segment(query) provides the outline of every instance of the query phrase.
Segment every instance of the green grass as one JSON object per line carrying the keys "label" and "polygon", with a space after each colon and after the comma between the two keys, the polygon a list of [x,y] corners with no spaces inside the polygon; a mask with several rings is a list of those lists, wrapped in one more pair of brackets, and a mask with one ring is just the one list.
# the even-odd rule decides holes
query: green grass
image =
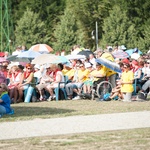
{"label": "green grass", "polygon": [[89,115],[100,114],[117,113],[126,112],[145,111],[150,111],[150,101],[140,102],[136,102],[126,103],[119,101],[101,102],[86,100],[81,100],[73,101],[69,100],[67,101],[63,100],[65,101],[61,101],[55,102],[57,101],[46,102],[26,103],[13,104],[12,107],[14,109],[15,113],[14,115],[4,115],[0,120],[2,122],[10,121],[27,120],[31,120],[37,118],[50,118],[63,117],[77,115]]}
{"label": "green grass", "polygon": [[[40,137],[28,138],[8,140],[0,140],[0,149],[3,150],[7,149],[8,150],[13,150],[17,149],[24,150],[28,149],[31,150],[72,150],[111,150],[109,149],[116,150],[148,150],[150,146],[150,128],[145,128],[143,129],[123,130],[102,132],[88,133],[77,134],[63,135],[52,136]],[[85,115],[104,114],[113,113],[145,111],[150,111],[150,101],[125,103],[120,101],[101,102],[86,100],[70,101],[58,101],[30,103],[25,103],[13,104],[12,107],[16,113],[13,115],[4,115],[0,120],[2,122],[14,121],[25,120],[29,120],[39,118],[50,118],[63,117],[77,115]]]}
{"label": "green grass", "polygon": [[40,149],[47,150],[111,150],[109,149],[116,150],[148,150],[150,146],[150,133],[150,128],[145,128],[143,129],[137,129],[129,130],[115,131],[103,132],[89,133],[64,135],[52,136],[41,137],[27,138],[10,140],[6,140],[0,141],[0,148],[1,150],[5,150],[7,146],[7,150],[17,149],[24,150],[28,149],[31,150],[42,150]]}

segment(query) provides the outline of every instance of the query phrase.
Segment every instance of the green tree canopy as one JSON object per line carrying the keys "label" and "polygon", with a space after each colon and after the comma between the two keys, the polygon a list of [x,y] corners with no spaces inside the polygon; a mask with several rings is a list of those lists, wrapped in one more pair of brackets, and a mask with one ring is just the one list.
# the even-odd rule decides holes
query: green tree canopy
{"label": "green tree canopy", "polygon": [[43,23],[39,18],[39,16],[38,14],[33,12],[29,9],[27,9],[24,13],[23,17],[21,19],[17,21],[17,24],[15,32],[16,42],[17,46],[18,44],[22,45],[20,44],[26,44],[27,47],[29,47],[34,44],[39,43],[47,43],[49,41],[49,37],[48,39],[46,32],[45,27],[44,21]]}
{"label": "green tree canopy", "polygon": [[110,15],[105,20],[104,18],[103,31],[103,37],[101,43],[104,46],[108,45],[112,45],[112,46],[117,44],[120,45],[124,44],[125,45],[129,48],[134,48],[136,44],[136,32],[134,26],[127,16],[126,11],[121,9],[119,6],[114,6],[112,10],[110,11]]}

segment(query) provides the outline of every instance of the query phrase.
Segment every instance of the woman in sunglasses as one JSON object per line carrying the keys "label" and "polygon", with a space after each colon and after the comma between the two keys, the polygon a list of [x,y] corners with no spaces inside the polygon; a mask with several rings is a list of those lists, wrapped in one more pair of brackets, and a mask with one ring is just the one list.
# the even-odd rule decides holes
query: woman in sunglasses
{"label": "woman in sunglasses", "polygon": [[121,81],[120,79],[119,84],[121,84],[121,92],[123,95],[123,101],[126,102],[130,102],[131,100],[132,92],[134,91],[133,82],[134,78],[134,74],[131,70],[130,68],[130,64],[124,64],[124,67],[123,65],[124,70],[121,76]]}
{"label": "woman in sunglasses", "polygon": [[30,83],[34,83],[34,75],[33,68],[31,64],[26,64],[26,67],[24,72],[23,73],[21,77],[20,84],[18,86],[18,91],[19,97],[17,101],[18,102],[23,102],[22,98],[23,96],[23,91],[28,88]]}

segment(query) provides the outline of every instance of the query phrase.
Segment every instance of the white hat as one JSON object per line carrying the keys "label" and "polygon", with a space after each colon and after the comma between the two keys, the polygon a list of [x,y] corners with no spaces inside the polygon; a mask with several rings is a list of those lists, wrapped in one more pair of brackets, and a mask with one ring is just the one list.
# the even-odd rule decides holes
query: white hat
{"label": "white hat", "polygon": [[123,45],[121,45],[121,49],[124,50],[127,48]]}
{"label": "white hat", "polygon": [[40,69],[40,65],[37,64],[33,67],[39,69]]}
{"label": "white hat", "polygon": [[88,68],[92,66],[91,63],[85,63],[85,68]]}

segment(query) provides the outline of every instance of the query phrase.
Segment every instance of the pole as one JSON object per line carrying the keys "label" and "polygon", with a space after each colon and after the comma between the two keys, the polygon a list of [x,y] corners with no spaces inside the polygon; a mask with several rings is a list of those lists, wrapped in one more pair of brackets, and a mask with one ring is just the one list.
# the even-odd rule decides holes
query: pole
{"label": "pole", "polygon": [[98,49],[98,25],[96,20],[96,49]]}

